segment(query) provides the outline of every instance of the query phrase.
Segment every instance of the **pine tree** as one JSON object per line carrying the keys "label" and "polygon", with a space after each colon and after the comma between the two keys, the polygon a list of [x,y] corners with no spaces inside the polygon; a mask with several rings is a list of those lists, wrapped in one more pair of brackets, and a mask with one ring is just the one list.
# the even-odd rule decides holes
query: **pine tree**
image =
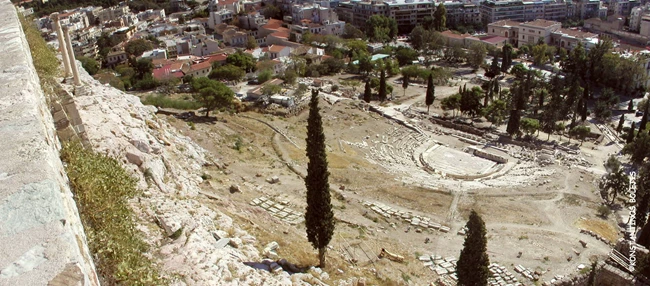
{"label": "pine tree", "polygon": [[370,86],[370,82],[371,81],[367,80],[365,85],[364,94],[364,101],[368,102],[368,104],[371,100],[372,95],[372,91]]}
{"label": "pine tree", "polygon": [[616,130],[619,134],[622,130],[625,119],[624,113],[623,115],[622,113],[618,124],[618,125],[616,129]]}
{"label": "pine tree", "polygon": [[485,224],[479,215],[473,209],[470,214],[469,220],[466,226],[468,230],[463,249],[461,251],[459,259],[457,263],[458,285],[471,286],[480,286],[487,285],[489,274],[488,265],[489,267],[489,259],[487,253],[487,244]]}
{"label": "pine tree", "polygon": [[382,101],[386,100],[387,96],[387,92],[386,79],[385,70],[382,70],[380,75],[379,92],[379,97],[381,101]]}
{"label": "pine tree", "polygon": [[329,175],[325,144],[325,137],[322,125],[322,119],[319,113],[318,100],[318,90],[312,90],[307,130],[306,149],[308,160],[307,175],[305,178],[305,183],[307,191],[307,206],[305,216],[305,221],[308,240],[314,248],[319,250],[319,259],[321,268],[325,267],[325,254],[329,243],[333,235],[334,229],[334,215],[332,210],[331,199],[328,180]]}
{"label": "pine tree", "polygon": [[430,72],[428,79],[427,88],[426,92],[425,103],[427,106],[427,113],[429,113],[429,109],[430,107],[433,103],[435,99],[435,87],[433,83],[433,76]]}
{"label": "pine tree", "polygon": [[409,85],[409,80],[408,76],[404,76],[403,79],[402,86],[404,91],[404,95],[405,97],[405,92]]}
{"label": "pine tree", "polygon": [[630,143],[634,140],[635,122],[632,122],[631,126],[628,133],[626,140],[626,143]]}

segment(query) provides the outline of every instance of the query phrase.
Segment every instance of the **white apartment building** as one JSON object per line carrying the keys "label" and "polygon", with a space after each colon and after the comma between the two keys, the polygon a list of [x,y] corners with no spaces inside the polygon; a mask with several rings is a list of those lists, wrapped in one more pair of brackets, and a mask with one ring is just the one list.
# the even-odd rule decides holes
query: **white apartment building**
{"label": "white apartment building", "polygon": [[130,9],[128,6],[124,5],[125,6],[115,6],[103,9],[99,14],[99,18],[101,23],[103,23],[115,20],[121,18],[125,15],[130,14]]}
{"label": "white apartment building", "polygon": [[292,32],[296,33],[298,37],[305,32],[308,31],[313,34],[332,35],[342,35],[344,32],[345,22],[339,20],[337,14],[333,9],[322,6],[318,4],[306,4],[302,5],[292,5],[292,21],[295,25],[290,26]]}
{"label": "white apartment building", "polygon": [[518,0],[509,0],[503,1],[489,0],[481,3],[480,9],[482,20],[486,23],[496,22],[502,20],[510,20],[523,22],[526,21],[532,21],[536,19],[543,19],[557,21],[562,21],[569,17],[572,12],[572,7],[570,10],[570,4],[561,0],[524,1]]}
{"label": "white apartment building", "polygon": [[396,0],[374,1],[365,2],[358,0],[352,0],[338,3],[336,11],[342,21],[348,22],[358,27],[362,27],[371,16],[378,15],[382,15],[396,20],[398,26],[402,27],[406,26],[411,27],[423,22],[425,17],[433,17],[433,14],[439,3],[443,3],[447,12],[447,23],[452,24],[463,24],[480,23],[481,19],[481,15],[479,7],[474,4],[458,1],[450,1],[442,2],[431,0]]}
{"label": "white apartment building", "polygon": [[216,11],[214,11],[209,13],[208,26],[211,29],[215,29],[215,25],[216,26],[223,23],[228,24],[234,19],[234,15],[235,15],[232,11],[224,9]]}
{"label": "white apartment building", "polygon": [[646,15],[650,14],[650,4],[646,4],[645,6],[640,6],[632,8],[631,11],[629,21],[629,27],[630,31],[639,31],[640,29],[641,22],[641,18]]}

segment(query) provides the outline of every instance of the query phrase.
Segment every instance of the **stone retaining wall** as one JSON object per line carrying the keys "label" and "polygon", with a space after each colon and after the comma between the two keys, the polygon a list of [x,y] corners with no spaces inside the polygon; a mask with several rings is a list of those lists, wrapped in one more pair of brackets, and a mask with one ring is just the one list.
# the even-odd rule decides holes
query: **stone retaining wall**
{"label": "stone retaining wall", "polygon": [[450,128],[458,130],[475,135],[480,137],[484,136],[486,132],[474,127],[469,126],[460,124],[454,123],[450,121],[439,119],[432,116],[431,115],[430,120],[432,123],[440,125],[447,128]]}
{"label": "stone retaining wall", "polygon": [[9,0],[0,0],[0,40],[3,44],[0,48],[0,132],[2,151],[0,155],[0,285],[99,285],[78,212],[59,155],[60,146],[53,121],[32,62],[30,51],[15,9]]}

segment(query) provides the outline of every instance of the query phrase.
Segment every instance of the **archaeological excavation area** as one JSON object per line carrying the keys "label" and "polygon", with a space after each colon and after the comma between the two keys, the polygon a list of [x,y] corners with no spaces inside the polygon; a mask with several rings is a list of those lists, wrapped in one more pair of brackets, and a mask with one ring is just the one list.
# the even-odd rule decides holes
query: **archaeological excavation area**
{"label": "archaeological excavation area", "polygon": [[[336,270],[328,272],[329,278],[355,280],[362,275],[371,284],[398,284],[408,280],[418,286],[436,281],[445,285],[453,285],[456,279],[455,266],[463,244],[467,217],[472,208],[480,213],[486,222],[491,274],[490,285],[529,285],[562,281],[584,274],[594,257],[606,257],[620,235],[614,219],[602,219],[595,214],[600,201],[596,183],[603,171],[602,162],[614,147],[586,142],[579,148],[576,141],[554,136],[557,144],[536,148],[525,142],[508,140],[499,130],[488,132],[432,118],[421,104],[413,100],[407,105],[369,106],[357,100],[320,100],[325,132],[334,209],[337,223],[329,254]],[[306,206],[303,177],[306,173],[305,139],[307,110],[294,116],[280,117],[252,112],[237,115],[219,114],[214,124],[197,124],[194,131],[182,120],[167,116],[169,122],[227,165],[226,169],[208,168],[206,190],[228,198],[226,206],[242,224],[253,221],[248,230],[259,239],[260,250],[268,242],[279,241],[278,257],[300,264],[316,264],[316,254],[306,240],[304,225],[300,219]],[[404,259],[399,261],[377,257],[383,249]],[[236,184],[237,193],[228,189]],[[592,237],[586,231],[599,234]]]}

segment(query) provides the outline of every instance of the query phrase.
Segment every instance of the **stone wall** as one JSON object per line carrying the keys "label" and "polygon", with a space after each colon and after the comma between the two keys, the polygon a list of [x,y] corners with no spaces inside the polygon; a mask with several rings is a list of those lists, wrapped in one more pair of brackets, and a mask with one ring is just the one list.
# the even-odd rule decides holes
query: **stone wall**
{"label": "stone wall", "polygon": [[447,128],[450,128],[458,130],[478,136],[483,136],[486,132],[479,129],[471,126],[454,123],[450,121],[445,120],[436,118],[432,116],[431,115],[430,120],[432,123],[440,125]]}
{"label": "stone wall", "polygon": [[86,239],[59,155],[60,145],[57,138],[53,121],[32,62],[30,51],[15,9],[9,0],[0,0],[0,55],[0,134],[2,150],[0,154],[0,285],[99,285],[86,243]]}

